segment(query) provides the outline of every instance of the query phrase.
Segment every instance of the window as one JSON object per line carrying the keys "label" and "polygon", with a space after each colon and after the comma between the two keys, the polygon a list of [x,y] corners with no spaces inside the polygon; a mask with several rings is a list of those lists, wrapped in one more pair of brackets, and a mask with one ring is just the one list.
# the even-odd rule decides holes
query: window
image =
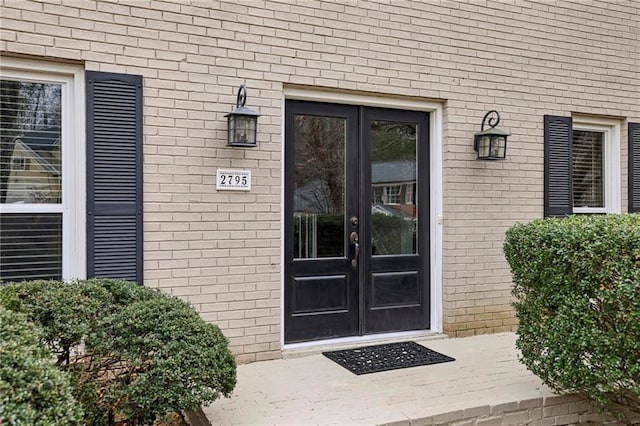
{"label": "window", "polygon": [[85,71],[82,67],[3,57],[0,79],[2,83],[2,105],[0,162],[0,281],[19,281],[29,279],[69,279],[89,277],[112,277],[143,283],[142,209],[142,76]]}
{"label": "window", "polygon": [[620,124],[617,120],[579,116],[571,117],[545,116],[545,216],[563,216],[569,214],[588,213],[592,214],[615,213],[621,212],[621,173]]}
{"label": "window", "polygon": [[383,204],[392,205],[396,205],[400,204],[401,198],[402,189],[402,185],[390,185],[384,186],[383,195]]}
{"label": "window", "polygon": [[405,196],[405,200],[404,204],[413,205],[415,204],[414,193],[415,183],[407,183],[405,187],[406,191]]}
{"label": "window", "polygon": [[32,61],[3,58],[0,82],[3,109],[0,124],[1,138],[0,161],[2,171],[0,177],[0,281],[32,279],[67,279],[85,276],[84,249],[84,146],[82,142],[84,109],[82,100],[83,70],[76,66],[46,65]]}
{"label": "window", "polygon": [[574,117],[572,135],[573,187],[573,213],[619,213],[621,209],[621,199],[620,186],[621,181],[620,136],[620,124],[616,121],[610,120]]}
{"label": "window", "polygon": [[28,165],[29,161],[28,158],[23,157],[19,157],[14,155],[11,159],[11,170],[14,171],[24,171],[28,170]]}
{"label": "window", "polygon": [[573,200],[574,212],[576,208],[604,208],[604,182],[603,178],[604,174],[603,154],[604,134],[601,132],[573,130]]}

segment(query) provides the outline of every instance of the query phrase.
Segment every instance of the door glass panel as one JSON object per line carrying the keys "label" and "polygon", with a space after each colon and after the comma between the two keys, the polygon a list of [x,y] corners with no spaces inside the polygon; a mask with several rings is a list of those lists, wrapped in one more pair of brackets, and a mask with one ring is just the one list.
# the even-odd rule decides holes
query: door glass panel
{"label": "door glass panel", "polygon": [[372,235],[372,255],[386,255],[417,254],[416,236],[417,228],[416,180],[417,172],[417,125],[413,123],[406,123],[379,121],[373,121],[371,130],[372,160],[371,168],[372,202],[371,209]]}
{"label": "door glass panel", "polygon": [[345,161],[346,119],[339,118],[305,115],[294,115],[294,206],[293,210],[294,238],[294,258],[310,258],[343,257],[345,249]]}

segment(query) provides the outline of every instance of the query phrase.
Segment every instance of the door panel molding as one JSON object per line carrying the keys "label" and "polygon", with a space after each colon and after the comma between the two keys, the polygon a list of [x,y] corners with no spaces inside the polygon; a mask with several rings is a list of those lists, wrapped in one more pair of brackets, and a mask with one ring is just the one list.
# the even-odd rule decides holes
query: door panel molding
{"label": "door panel molding", "polygon": [[[420,284],[420,275],[419,271],[403,271],[397,272],[371,273],[370,288],[371,296],[371,310],[409,307],[415,307],[420,305],[422,300],[423,288]],[[400,286],[405,300],[401,301],[396,300],[388,301],[384,300],[397,296],[398,288]]]}
{"label": "door panel molding", "polygon": [[[292,316],[298,316],[308,314],[344,313],[348,312],[349,306],[348,278],[345,273],[341,275],[337,275],[306,277],[294,278],[294,292],[292,296]],[[307,300],[314,300],[315,311],[309,306],[305,307],[303,303]],[[332,289],[334,297],[330,297]],[[312,294],[304,294],[306,292]]]}

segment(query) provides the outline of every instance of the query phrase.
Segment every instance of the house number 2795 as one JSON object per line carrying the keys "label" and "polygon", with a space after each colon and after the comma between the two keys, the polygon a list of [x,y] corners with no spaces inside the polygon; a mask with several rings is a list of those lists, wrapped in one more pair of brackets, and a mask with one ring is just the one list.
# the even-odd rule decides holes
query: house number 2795
{"label": "house number 2795", "polygon": [[247,176],[233,175],[221,175],[221,183],[220,181],[221,186],[229,185],[240,186],[246,186],[248,182],[247,180]]}
{"label": "house number 2795", "polygon": [[219,190],[232,190],[249,191],[251,188],[251,171],[243,170],[224,170],[220,169],[217,170],[216,189]]}

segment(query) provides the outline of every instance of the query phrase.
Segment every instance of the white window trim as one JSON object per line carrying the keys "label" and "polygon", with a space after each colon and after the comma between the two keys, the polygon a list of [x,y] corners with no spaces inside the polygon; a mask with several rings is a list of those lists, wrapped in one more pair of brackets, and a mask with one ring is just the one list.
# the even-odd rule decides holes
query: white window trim
{"label": "white window trim", "polygon": [[18,171],[22,171],[26,170],[26,163],[27,161],[25,157],[19,156],[13,156],[11,159],[10,168],[11,170]]}
{"label": "white window trim", "polygon": [[390,185],[383,185],[383,204],[388,205],[400,205],[402,198],[402,184],[394,184]]}
{"label": "white window trim", "polygon": [[594,131],[603,133],[603,138],[604,194],[604,207],[600,208],[586,207],[573,207],[573,214],[596,214],[621,213],[621,167],[620,144],[621,125],[619,121],[612,119],[578,116],[574,116],[572,130]]}
{"label": "white window trim", "polygon": [[0,213],[63,213],[62,236],[63,255],[62,264],[62,277],[66,280],[86,278],[86,159],[85,126],[85,88],[84,67],[74,64],[52,63],[26,59],[5,57],[2,61],[0,72],[1,77],[58,84],[62,85],[62,203],[54,205],[38,204],[0,204]]}
{"label": "white window trim", "polygon": [[414,204],[414,200],[413,199],[414,195],[413,186],[415,185],[411,182],[405,184],[405,200],[404,204],[410,205]]}

